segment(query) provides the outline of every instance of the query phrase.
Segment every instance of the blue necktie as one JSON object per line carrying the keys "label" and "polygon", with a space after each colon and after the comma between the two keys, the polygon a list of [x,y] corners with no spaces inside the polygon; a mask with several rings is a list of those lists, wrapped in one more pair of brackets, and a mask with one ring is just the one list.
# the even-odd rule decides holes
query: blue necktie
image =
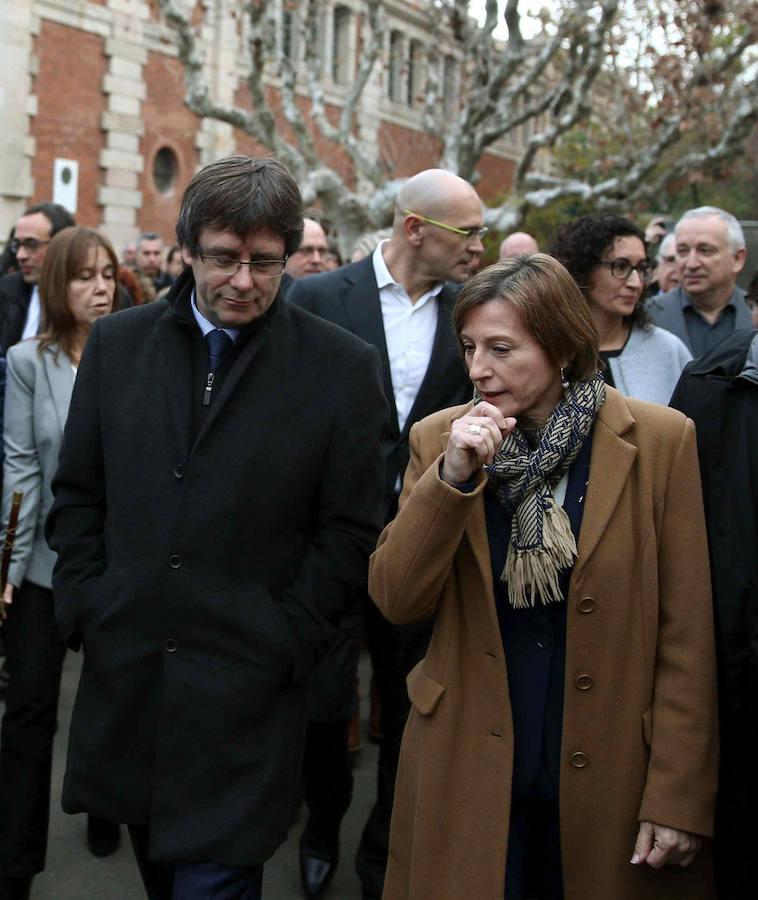
{"label": "blue necktie", "polygon": [[232,338],[224,331],[220,329],[215,329],[205,334],[205,339],[208,346],[210,363],[209,368],[210,372],[215,373],[223,357],[233,344]]}
{"label": "blue necktie", "polygon": [[220,329],[215,329],[205,334],[205,339],[208,347],[209,355],[209,368],[202,402],[204,406],[209,405],[216,371],[223,357],[232,346],[234,342],[230,336],[224,331]]}

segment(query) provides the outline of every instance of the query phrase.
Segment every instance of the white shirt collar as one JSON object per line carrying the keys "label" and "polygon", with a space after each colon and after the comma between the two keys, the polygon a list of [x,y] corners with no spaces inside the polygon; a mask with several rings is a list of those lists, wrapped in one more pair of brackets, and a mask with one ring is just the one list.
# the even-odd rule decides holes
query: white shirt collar
{"label": "white shirt collar", "polygon": [[[372,259],[377,286],[380,292],[383,288],[390,286],[396,286],[404,291],[406,289],[394,279],[386,264],[383,254],[382,248],[389,243],[389,239],[385,239],[378,244],[372,255]],[[435,297],[439,294],[444,284],[441,282],[422,295],[424,299]]]}

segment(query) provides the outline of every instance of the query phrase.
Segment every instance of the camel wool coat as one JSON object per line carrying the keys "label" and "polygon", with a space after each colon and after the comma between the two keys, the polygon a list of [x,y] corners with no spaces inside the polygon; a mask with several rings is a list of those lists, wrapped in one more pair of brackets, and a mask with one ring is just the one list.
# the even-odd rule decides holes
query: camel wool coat
{"label": "camel wool coat", "polygon": [[[689,867],[660,870],[629,864],[641,819],[707,836],[712,834],[717,774],[716,686],[709,567],[693,423],[673,410],[625,397],[610,387],[594,428],[589,485],[568,599],[565,685],[560,780],[560,831],[565,900],[695,900],[712,897],[710,857],[706,847]],[[483,498],[485,473],[472,493],[463,493],[440,480],[439,467],[452,422],[467,412],[469,405],[434,413],[411,431],[411,457],[396,519],[384,530],[370,564],[370,594],[387,619],[402,624],[436,613],[436,625],[428,654],[407,678],[412,708],[405,730],[396,787],[384,900],[503,900],[510,808],[513,738],[506,664],[497,620]]]}

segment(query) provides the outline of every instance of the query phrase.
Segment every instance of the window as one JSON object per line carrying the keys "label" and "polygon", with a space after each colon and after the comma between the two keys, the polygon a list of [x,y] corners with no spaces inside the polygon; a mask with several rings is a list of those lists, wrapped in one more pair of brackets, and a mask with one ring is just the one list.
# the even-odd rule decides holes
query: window
{"label": "window", "polygon": [[442,64],[443,70],[442,76],[443,86],[443,114],[446,119],[454,117],[457,113],[458,69],[458,64],[455,58],[451,56],[446,56]]}
{"label": "window", "polygon": [[170,194],[173,190],[178,176],[179,168],[178,158],[175,153],[170,147],[164,146],[155,154],[152,171],[153,177],[153,181],[157,190],[162,194]]}
{"label": "window", "polygon": [[332,46],[332,78],[335,83],[342,84],[349,84],[353,73],[352,57],[350,45],[352,13],[349,8],[343,5],[339,5],[334,8],[333,21]]}
{"label": "window", "polygon": [[415,39],[410,41],[409,65],[407,91],[407,101],[409,106],[424,107],[424,95],[426,88],[426,58],[425,47],[421,41]]}
{"label": "window", "polygon": [[282,56],[290,60],[294,61],[296,57],[298,20],[295,13],[292,9],[290,4],[285,0],[281,21],[281,50]]}
{"label": "window", "polygon": [[402,33],[398,31],[393,31],[390,36],[389,65],[387,87],[387,92],[389,97],[392,101],[402,103],[403,101],[403,79],[405,43]]}

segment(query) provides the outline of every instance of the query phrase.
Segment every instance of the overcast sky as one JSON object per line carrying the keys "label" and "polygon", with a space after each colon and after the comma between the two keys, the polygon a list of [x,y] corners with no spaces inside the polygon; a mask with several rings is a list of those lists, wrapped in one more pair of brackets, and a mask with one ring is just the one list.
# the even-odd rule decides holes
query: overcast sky
{"label": "overcast sky", "polygon": [[[549,0],[544,0],[540,3],[528,0],[522,0],[520,6],[522,17],[522,31],[525,37],[530,38],[539,30],[540,24],[538,20],[534,19],[530,20],[528,16],[529,11],[536,11],[545,6],[551,7]],[[470,0],[470,8],[473,14],[483,22],[485,15],[486,0]],[[497,37],[507,38],[507,30],[501,18],[501,24],[499,24],[495,32]],[[504,2],[500,0],[499,4],[501,15],[504,8]]]}

